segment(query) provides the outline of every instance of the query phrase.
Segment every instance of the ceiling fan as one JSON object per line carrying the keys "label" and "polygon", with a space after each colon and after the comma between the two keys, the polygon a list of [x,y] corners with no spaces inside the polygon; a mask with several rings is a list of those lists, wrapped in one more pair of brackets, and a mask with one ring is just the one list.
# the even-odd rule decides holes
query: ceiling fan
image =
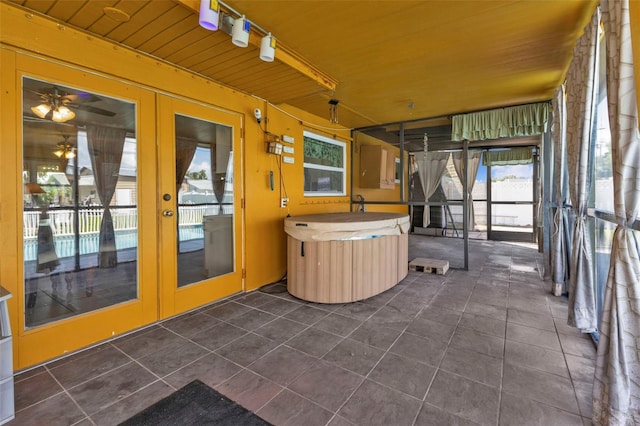
{"label": "ceiling fan", "polygon": [[53,121],[61,123],[71,120],[76,116],[74,110],[81,110],[96,114],[112,117],[117,113],[89,105],[87,103],[103,100],[95,95],[84,92],[78,92],[78,94],[71,94],[63,91],[54,86],[52,89],[46,89],[40,92],[35,92],[40,98],[41,104],[32,107],[31,110],[35,115],[42,119],[49,118]]}
{"label": "ceiling fan", "polygon": [[69,142],[70,135],[63,134],[62,136],[64,140],[56,144],[56,150],[52,152],[56,157],[61,158],[68,160],[76,157],[76,153],[77,149]]}

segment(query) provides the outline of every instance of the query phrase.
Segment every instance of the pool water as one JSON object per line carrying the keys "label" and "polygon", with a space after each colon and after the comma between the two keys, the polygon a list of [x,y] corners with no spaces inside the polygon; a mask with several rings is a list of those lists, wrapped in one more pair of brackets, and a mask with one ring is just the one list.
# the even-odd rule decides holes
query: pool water
{"label": "pool water", "polygon": [[[54,242],[56,253],[59,258],[72,257],[75,255],[75,238],[72,236],[58,236],[54,237]],[[138,247],[138,233],[136,229],[116,231],[116,246],[117,250],[121,250]],[[90,234],[81,234],[79,241],[79,251],[80,255],[89,254],[98,252],[99,240],[99,233],[92,233]],[[202,225],[193,225],[180,228],[179,238],[181,242],[204,238],[203,228]],[[36,260],[37,254],[37,238],[29,238],[24,240],[24,262]]]}

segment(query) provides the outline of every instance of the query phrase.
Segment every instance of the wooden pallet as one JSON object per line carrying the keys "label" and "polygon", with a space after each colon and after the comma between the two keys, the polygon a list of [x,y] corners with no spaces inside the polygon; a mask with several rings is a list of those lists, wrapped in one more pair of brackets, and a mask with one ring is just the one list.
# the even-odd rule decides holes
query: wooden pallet
{"label": "wooden pallet", "polygon": [[409,269],[414,271],[423,272],[434,273],[438,274],[443,275],[448,271],[449,267],[449,262],[444,260],[431,259],[421,258],[414,258],[409,264]]}

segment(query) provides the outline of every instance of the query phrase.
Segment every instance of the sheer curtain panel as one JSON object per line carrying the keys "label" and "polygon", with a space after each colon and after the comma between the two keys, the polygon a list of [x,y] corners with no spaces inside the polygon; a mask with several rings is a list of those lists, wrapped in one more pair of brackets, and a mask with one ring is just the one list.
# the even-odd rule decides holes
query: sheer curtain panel
{"label": "sheer curtain panel", "polygon": [[566,285],[568,278],[568,267],[569,261],[567,243],[567,220],[566,211],[564,207],[566,198],[563,188],[564,166],[564,156],[566,140],[566,106],[564,85],[556,90],[553,101],[553,113],[552,132],[554,152],[554,162],[553,171],[555,203],[553,215],[553,229],[551,251],[552,291],[554,295],[559,296],[566,292]]}
{"label": "sheer curtain panel", "polygon": [[[473,231],[476,229],[475,222],[474,208],[472,194],[482,154],[481,151],[473,150],[475,151],[469,151],[468,159],[467,182],[467,190],[469,203],[468,230]],[[453,162],[456,172],[461,180],[464,174],[462,156],[464,152],[453,152]]]}
{"label": "sheer curtain panel", "polygon": [[[440,184],[450,155],[448,152],[426,152],[421,154],[417,153],[415,156],[419,175],[425,198],[426,203]],[[423,227],[427,227],[430,221],[429,207],[425,205],[423,217]]]}
{"label": "sheer curtain panel", "polygon": [[602,8],[607,50],[607,91],[612,151],[615,210],[617,225],[613,238],[610,266],[606,286],[597,356],[593,394],[593,422],[599,425],[640,425],[640,260],[638,250],[638,242],[631,227],[636,221],[640,212],[640,137],[638,129],[638,116],[631,42],[629,4],[628,0],[602,1]]}
{"label": "sheer curtain panel", "polygon": [[587,231],[587,205],[590,184],[589,175],[590,166],[589,155],[593,118],[595,109],[595,77],[597,73],[599,14],[597,10],[582,36],[577,42],[574,52],[574,58],[568,71],[566,87],[567,95],[567,131],[566,136],[569,179],[569,191],[572,205],[576,218],[574,227],[569,275],[569,305],[568,324],[577,328],[586,333],[594,332],[597,328],[597,317],[590,237]]}
{"label": "sheer curtain panel", "polygon": [[104,210],[101,223],[99,237],[98,268],[111,268],[117,266],[117,250],[115,242],[115,235],[112,215],[109,207],[118,181],[126,133],[125,129],[110,128],[95,126],[87,126],[88,150],[92,165],[97,193]]}

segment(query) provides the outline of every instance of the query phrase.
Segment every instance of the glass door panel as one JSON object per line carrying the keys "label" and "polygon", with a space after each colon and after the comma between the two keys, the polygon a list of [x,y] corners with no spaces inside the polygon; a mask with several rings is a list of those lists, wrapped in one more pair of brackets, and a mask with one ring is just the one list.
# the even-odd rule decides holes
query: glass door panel
{"label": "glass door panel", "polygon": [[161,277],[161,317],[167,317],[205,304],[242,290],[241,246],[240,242],[241,228],[238,179],[233,178],[238,165],[239,136],[240,120],[239,116],[171,98],[162,96],[160,102],[161,141],[159,167],[162,192],[160,225],[162,245]]}
{"label": "glass door panel", "polygon": [[492,240],[525,241],[534,242],[534,190],[535,186],[534,177],[534,164],[489,166],[490,178],[490,223],[488,227],[489,234],[488,238]]}
{"label": "glass door panel", "polygon": [[137,260],[138,232],[136,103],[40,80],[23,77],[23,102],[25,106],[23,117],[23,248],[25,307],[25,328],[28,329],[136,299],[138,295]]}
{"label": "glass door panel", "polygon": [[[175,114],[175,123],[177,203],[178,242],[177,263],[178,288],[211,278],[234,272],[233,209],[233,176],[232,131],[231,127],[177,114]],[[197,138],[192,138],[197,129]]]}

